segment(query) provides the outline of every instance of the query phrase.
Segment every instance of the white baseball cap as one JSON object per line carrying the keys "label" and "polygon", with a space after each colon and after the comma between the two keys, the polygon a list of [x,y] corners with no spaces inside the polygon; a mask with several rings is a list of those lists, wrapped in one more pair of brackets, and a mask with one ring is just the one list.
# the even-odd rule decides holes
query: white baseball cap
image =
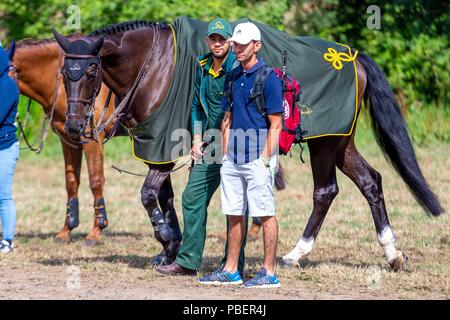
{"label": "white baseball cap", "polygon": [[246,23],[241,23],[237,25],[236,26],[233,33],[232,38],[231,36],[230,41],[236,42],[244,45],[248,43],[253,40],[257,41],[261,41],[261,35],[260,31],[256,25],[250,22],[244,22]]}

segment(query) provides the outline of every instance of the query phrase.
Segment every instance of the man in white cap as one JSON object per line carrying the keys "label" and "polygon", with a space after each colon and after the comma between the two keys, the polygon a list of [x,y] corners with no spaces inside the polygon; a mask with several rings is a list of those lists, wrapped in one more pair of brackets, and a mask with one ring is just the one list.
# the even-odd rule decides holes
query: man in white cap
{"label": "man in white cap", "polygon": [[[257,26],[250,22],[237,24],[230,40],[235,55],[240,64],[230,75],[225,84],[224,92],[228,92],[222,98],[222,107],[226,113],[222,125],[223,148],[224,154],[221,172],[221,186],[222,212],[227,215],[229,223],[229,249],[226,263],[223,270],[197,280],[203,284],[242,284],[243,280],[237,269],[239,250],[243,238],[244,216],[248,206],[251,217],[259,217],[262,224],[264,243],[264,257],[263,266],[254,278],[244,283],[244,287],[279,287],[280,283],[275,272],[278,227],[275,215],[275,206],[273,185],[275,168],[277,164],[278,143],[282,125],[281,115],[284,110],[282,100],[282,91],[281,82],[273,71],[267,69],[263,60],[256,55],[262,49],[261,34]],[[264,114],[260,112],[254,99],[254,83],[258,73],[264,70],[271,71],[264,82],[262,91],[265,104]]]}

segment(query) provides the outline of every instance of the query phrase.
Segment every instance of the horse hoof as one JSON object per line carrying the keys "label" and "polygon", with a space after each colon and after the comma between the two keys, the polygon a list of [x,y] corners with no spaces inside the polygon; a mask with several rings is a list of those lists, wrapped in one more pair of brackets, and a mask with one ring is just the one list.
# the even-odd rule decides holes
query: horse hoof
{"label": "horse hoof", "polygon": [[150,266],[153,267],[155,267],[169,265],[173,262],[173,259],[169,259],[166,255],[158,255],[150,262]]}
{"label": "horse hoof", "polygon": [[299,266],[299,259],[295,259],[295,258],[288,256],[290,255],[286,255],[282,257],[282,263],[283,261],[282,267],[294,267]]}
{"label": "horse hoof", "polygon": [[93,239],[85,239],[84,244],[84,246],[89,247],[93,247],[97,245],[98,243],[98,241]]}
{"label": "horse hoof", "polygon": [[71,241],[71,240],[70,236],[66,236],[56,235],[54,239],[54,242],[58,244],[70,243]]}
{"label": "horse hoof", "polygon": [[403,255],[404,254],[400,251],[397,251],[397,257],[392,260],[388,262],[391,268],[394,272],[398,272],[403,270],[404,266],[404,263],[407,261],[407,257]]}

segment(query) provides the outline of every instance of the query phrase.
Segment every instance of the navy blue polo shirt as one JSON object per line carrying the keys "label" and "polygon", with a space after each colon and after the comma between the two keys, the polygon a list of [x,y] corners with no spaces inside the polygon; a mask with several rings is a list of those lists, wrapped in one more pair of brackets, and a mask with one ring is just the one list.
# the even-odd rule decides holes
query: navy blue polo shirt
{"label": "navy blue polo shirt", "polygon": [[[246,72],[240,64],[233,73],[235,76],[232,85],[232,106],[230,110],[232,113],[232,121],[228,146],[227,147],[227,158],[237,164],[246,164],[259,158],[263,150],[267,137],[270,124],[267,117],[263,116],[258,110],[255,100],[249,98],[253,93],[253,87],[257,72],[256,71],[266,64],[262,58],[258,58],[258,62]],[[282,86],[281,81],[274,72],[271,72],[264,82],[263,94],[268,114],[280,113],[284,112],[282,97]],[[224,111],[228,111],[229,108],[227,98],[224,94],[221,101],[221,104]],[[228,81],[225,82],[224,92],[228,91]]]}

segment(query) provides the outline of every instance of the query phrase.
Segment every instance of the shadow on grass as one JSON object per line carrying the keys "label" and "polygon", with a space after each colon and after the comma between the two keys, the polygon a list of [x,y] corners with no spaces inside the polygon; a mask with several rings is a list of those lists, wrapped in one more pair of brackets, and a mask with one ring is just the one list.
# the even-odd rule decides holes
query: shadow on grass
{"label": "shadow on grass", "polygon": [[[146,235],[140,233],[124,232],[126,231],[111,232],[106,230],[102,234],[100,240],[109,241],[116,241],[112,238],[125,237],[130,237],[139,240],[146,238]],[[28,233],[16,233],[16,240],[21,238],[29,240],[32,239],[40,239],[45,240],[50,239],[54,239],[57,233],[58,232],[50,233],[34,233],[32,232]],[[81,241],[85,239],[88,234],[89,233],[73,231],[71,234],[72,242]]]}
{"label": "shadow on grass", "polygon": [[[137,255],[106,255],[108,256],[88,257],[80,257],[71,259],[57,258],[37,260],[38,263],[48,266],[55,266],[70,265],[78,263],[108,263],[113,264],[118,263],[127,264],[129,268],[142,269],[152,269],[151,262],[155,259],[156,255],[146,257]],[[277,260],[277,267],[280,269],[289,269],[306,270],[318,267],[324,264],[336,264],[351,268],[369,268],[375,265],[374,264],[364,263],[352,263],[340,258],[327,259],[318,261],[306,260],[300,261],[300,267],[292,266],[285,266],[280,256]],[[223,257],[221,256],[210,256],[204,258],[202,266],[200,270],[200,274],[209,274],[218,269]],[[263,260],[262,256],[249,256],[251,257],[246,257],[245,262],[248,267],[243,273],[247,276],[252,276],[258,272],[262,264]],[[377,264],[380,268],[390,270],[389,267],[382,264]]]}
{"label": "shadow on grass", "polygon": [[[333,258],[315,261],[307,259],[301,260],[299,267],[295,266],[286,266],[281,257],[277,257],[277,268],[280,269],[304,270],[316,268],[326,264],[335,264],[351,268],[361,268],[366,269],[374,266],[375,265],[382,269],[391,270],[387,264],[381,263],[376,264],[372,263],[364,263],[366,262],[356,263],[349,262],[344,258]],[[205,256],[200,273],[204,274],[208,274],[218,269],[219,266],[222,260],[222,256],[206,257]],[[261,256],[254,256],[246,257],[245,262],[248,267],[244,272],[245,275],[251,275],[257,273],[262,265],[263,261],[262,253]],[[408,272],[406,269],[402,272]]]}
{"label": "shadow on grass", "polygon": [[128,265],[128,267],[138,269],[146,269],[150,268],[151,261],[157,256],[141,257],[143,256],[133,255],[122,256],[116,255],[107,255],[109,256],[89,257],[80,257],[72,259],[57,258],[47,259],[38,260],[37,263],[47,266],[56,266],[71,265],[81,263],[109,263],[114,264],[119,263],[123,263]]}
{"label": "shadow on grass", "polygon": [[363,262],[359,263],[353,263],[349,262],[344,258],[333,258],[315,261],[307,259],[301,260],[299,263],[299,267],[291,266],[286,266],[280,257],[277,260],[278,265],[284,268],[293,268],[304,269],[315,268],[325,264],[335,264],[351,268],[368,268],[374,266],[373,262],[372,264]]}

